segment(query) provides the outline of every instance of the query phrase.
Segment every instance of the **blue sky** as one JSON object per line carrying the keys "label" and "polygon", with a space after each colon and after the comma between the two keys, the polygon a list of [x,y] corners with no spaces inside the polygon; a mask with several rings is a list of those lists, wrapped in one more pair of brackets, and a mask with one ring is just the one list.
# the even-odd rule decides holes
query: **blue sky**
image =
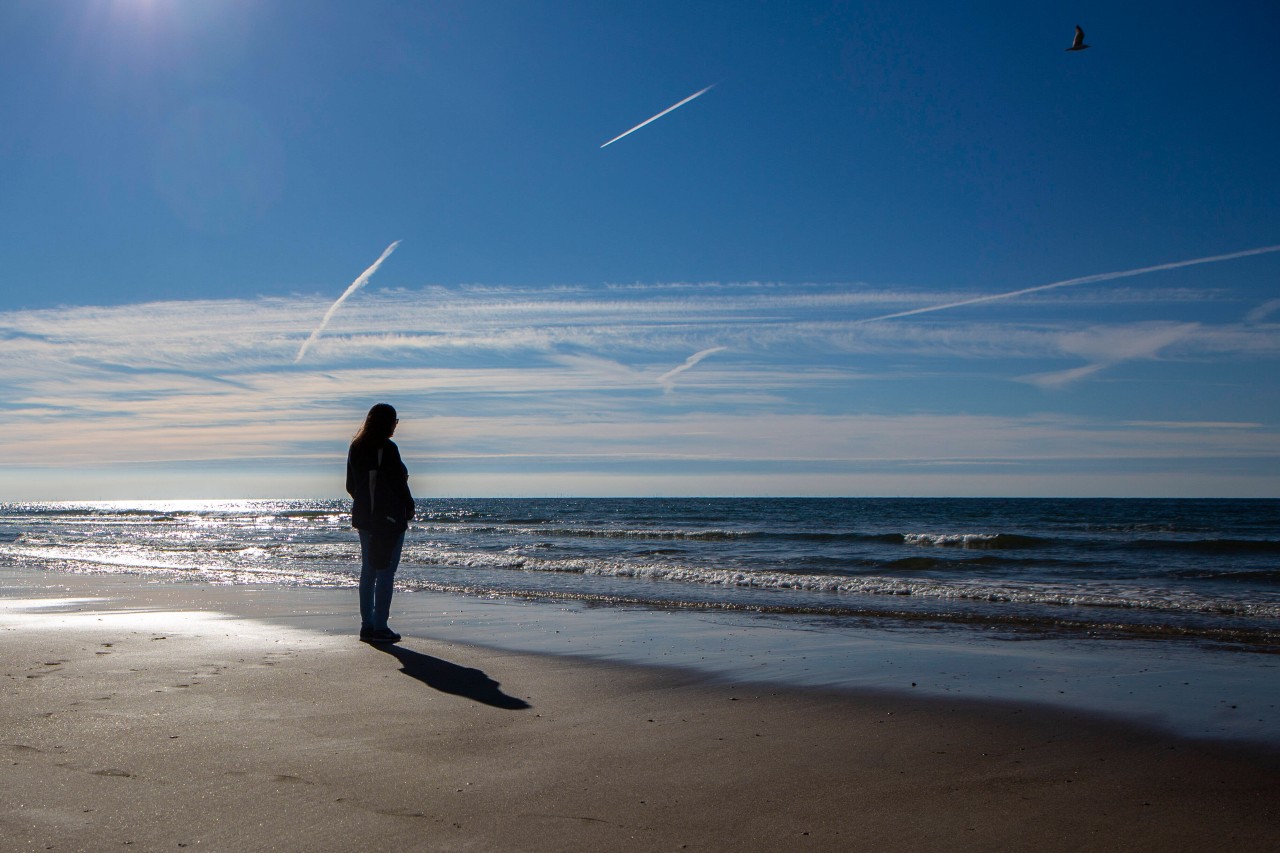
{"label": "blue sky", "polygon": [[[70,0],[55,2],[0,3],[0,275],[0,499],[340,496],[344,446],[370,404],[385,400],[401,409],[400,443],[420,495],[1280,495],[1280,252],[1265,252],[1123,276],[1105,275],[1280,246],[1280,55],[1273,49],[1280,13],[1274,3],[975,3],[928,9],[902,3],[327,2],[323,0]],[[400,243],[297,358],[337,298],[396,240]],[[710,85],[706,94],[602,150],[602,143]],[[1094,276],[1093,280],[997,299],[988,297]],[[1066,53],[1076,23],[1091,49]]]}

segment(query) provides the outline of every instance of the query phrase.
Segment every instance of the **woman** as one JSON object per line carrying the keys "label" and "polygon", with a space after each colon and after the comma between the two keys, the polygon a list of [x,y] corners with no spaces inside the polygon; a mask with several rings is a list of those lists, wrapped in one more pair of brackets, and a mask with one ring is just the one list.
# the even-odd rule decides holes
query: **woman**
{"label": "woman", "polygon": [[405,531],[415,512],[414,502],[408,486],[408,473],[396,445],[391,439],[398,423],[396,410],[390,404],[378,403],[370,409],[362,426],[351,442],[347,460],[346,489],[353,499],[352,524],[359,531],[362,563],[359,591],[361,622],[360,639],[374,643],[397,642],[402,637],[387,626],[396,570],[400,559]]}

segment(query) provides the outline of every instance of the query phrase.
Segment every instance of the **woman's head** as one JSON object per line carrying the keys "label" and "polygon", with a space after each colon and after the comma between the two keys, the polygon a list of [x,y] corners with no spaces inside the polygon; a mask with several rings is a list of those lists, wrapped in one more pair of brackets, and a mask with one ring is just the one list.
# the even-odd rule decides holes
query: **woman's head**
{"label": "woman's head", "polygon": [[379,403],[371,407],[360,429],[354,438],[352,443],[362,443],[370,441],[381,442],[391,438],[398,422],[397,411],[388,403]]}

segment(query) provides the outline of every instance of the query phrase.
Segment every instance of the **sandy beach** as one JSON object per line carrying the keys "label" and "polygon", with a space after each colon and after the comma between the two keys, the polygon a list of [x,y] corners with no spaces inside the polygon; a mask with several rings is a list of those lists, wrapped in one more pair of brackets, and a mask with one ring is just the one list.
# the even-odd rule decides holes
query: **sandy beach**
{"label": "sandy beach", "polygon": [[1033,704],[989,703],[896,693],[821,690],[709,678],[687,670],[615,665],[563,656],[516,653],[457,642],[419,629],[394,648],[363,645],[341,629],[291,626],[280,614],[324,611],[350,592],[147,584],[138,578],[65,576],[23,586],[9,581],[0,611],[3,753],[0,847],[7,850],[201,849],[222,850],[1272,850],[1279,839],[1280,758],[1274,749],[1177,737],[1164,731]]}

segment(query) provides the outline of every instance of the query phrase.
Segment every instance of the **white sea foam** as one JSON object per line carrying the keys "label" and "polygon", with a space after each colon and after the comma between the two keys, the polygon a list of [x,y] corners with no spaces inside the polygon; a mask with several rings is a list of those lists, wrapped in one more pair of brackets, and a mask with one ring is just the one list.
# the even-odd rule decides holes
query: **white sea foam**
{"label": "white sea foam", "polygon": [[999,534],[975,533],[951,534],[909,533],[902,536],[905,544],[925,546],[952,546],[969,547],[975,545],[984,545],[996,542]]}
{"label": "white sea foam", "polygon": [[[423,501],[423,516],[407,538],[398,581],[407,589],[456,589],[475,594],[521,594],[694,607],[711,606],[838,614],[889,613],[1053,625],[1062,620],[1094,624],[1122,622],[1149,630],[1242,632],[1272,643],[1280,616],[1279,577],[1272,505],[1201,502],[727,501]],[[359,546],[341,501],[275,501],[200,508],[173,506],[0,505],[0,560],[53,571],[134,572],[173,581],[351,586],[359,574]]]}
{"label": "white sea foam", "polygon": [[869,596],[910,596],[914,598],[1012,604],[1110,608],[1266,618],[1280,618],[1280,604],[1241,601],[1183,591],[1114,584],[1083,589],[1075,585],[1020,582],[1015,586],[996,582],[976,582],[872,576],[847,577],[748,570],[702,568],[666,564],[584,558],[551,560],[517,553],[469,552],[427,548],[413,550],[413,559],[444,568],[559,573],[728,588],[789,591]]}

